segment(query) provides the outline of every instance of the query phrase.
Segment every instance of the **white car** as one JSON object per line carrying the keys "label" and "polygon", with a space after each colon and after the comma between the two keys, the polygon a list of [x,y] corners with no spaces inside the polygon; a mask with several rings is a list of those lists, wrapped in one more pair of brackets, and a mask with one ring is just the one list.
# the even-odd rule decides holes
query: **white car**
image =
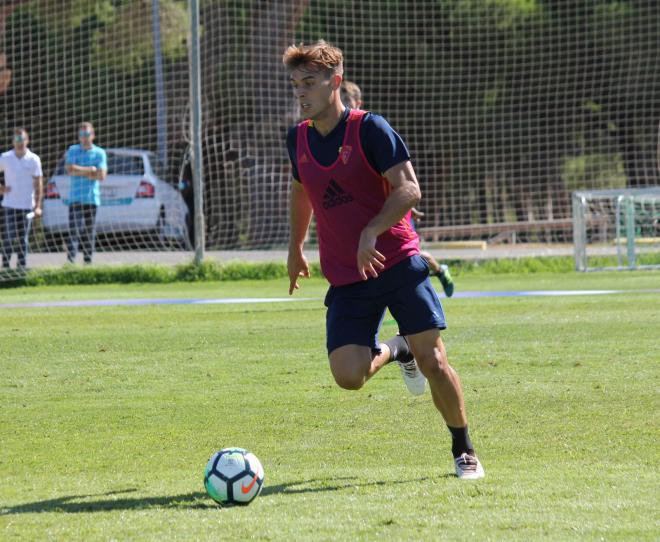
{"label": "white car", "polygon": [[[165,247],[173,241],[184,247],[188,247],[186,220],[188,209],[179,191],[158,177],[155,170],[156,156],[151,152],[139,149],[111,148],[106,150],[108,170],[106,179],[100,182],[101,204],[97,211],[96,220],[96,234],[131,234],[140,244],[155,248]],[[63,157],[46,186],[43,205],[43,225],[46,235],[55,238],[68,232],[68,220],[70,177],[66,172]]]}

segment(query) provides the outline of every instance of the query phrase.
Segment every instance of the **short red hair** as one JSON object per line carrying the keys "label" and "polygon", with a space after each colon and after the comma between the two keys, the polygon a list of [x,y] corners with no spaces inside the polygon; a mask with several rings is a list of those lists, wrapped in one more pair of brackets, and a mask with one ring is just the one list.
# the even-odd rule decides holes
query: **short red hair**
{"label": "short red hair", "polygon": [[329,75],[343,75],[343,54],[340,49],[322,40],[316,42],[311,44],[301,43],[297,45],[292,45],[287,48],[283,56],[283,62],[286,68],[291,71],[300,68],[309,71],[324,71]]}

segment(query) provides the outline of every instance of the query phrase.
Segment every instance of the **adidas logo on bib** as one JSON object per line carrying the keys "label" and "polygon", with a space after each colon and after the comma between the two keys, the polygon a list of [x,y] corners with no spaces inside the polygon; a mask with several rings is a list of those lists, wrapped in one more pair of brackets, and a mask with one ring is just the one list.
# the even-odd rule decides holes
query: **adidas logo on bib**
{"label": "adidas logo on bib", "polygon": [[323,208],[328,209],[348,203],[354,200],[353,196],[343,190],[341,186],[333,179],[331,179],[323,197]]}

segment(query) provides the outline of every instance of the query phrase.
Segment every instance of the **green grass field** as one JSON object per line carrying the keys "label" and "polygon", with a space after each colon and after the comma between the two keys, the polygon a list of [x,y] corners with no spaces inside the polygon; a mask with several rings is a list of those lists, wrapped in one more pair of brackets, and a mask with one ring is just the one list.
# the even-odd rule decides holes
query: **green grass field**
{"label": "green grass field", "polygon": [[[331,379],[324,348],[323,281],[307,280],[295,296],[315,298],[295,303],[0,309],[0,540],[421,540],[657,540],[660,536],[659,480],[660,294],[637,291],[660,287],[660,273],[632,273],[460,276],[457,290],[562,289],[624,289],[627,293],[601,296],[454,299],[444,300],[450,326],[444,335],[451,361],[462,377],[473,440],[486,470],[487,479],[471,483],[454,479],[449,435],[427,394],[418,398],[408,395],[396,367],[386,367],[359,393],[340,390]],[[286,297],[287,280],[255,282],[31,288],[0,291],[0,303],[129,297]],[[243,446],[258,454],[267,473],[263,494],[249,507],[221,509],[205,495],[202,482],[204,466],[213,452],[225,446]],[[395,323],[386,318],[381,337],[395,334]]]}

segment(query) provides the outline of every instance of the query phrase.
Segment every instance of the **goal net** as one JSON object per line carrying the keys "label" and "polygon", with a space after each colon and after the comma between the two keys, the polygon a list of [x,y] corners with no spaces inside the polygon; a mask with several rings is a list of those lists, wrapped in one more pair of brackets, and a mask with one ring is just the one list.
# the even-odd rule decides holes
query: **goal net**
{"label": "goal net", "polygon": [[[187,3],[168,0],[152,1],[91,1],[19,0],[0,3],[0,151],[12,151],[13,128],[24,127],[29,135],[29,149],[40,157],[44,180],[43,216],[31,219],[27,263],[28,268],[44,265],[54,267],[66,264],[75,247],[66,248],[70,237],[76,237],[75,263],[80,265],[90,252],[89,239],[96,239],[92,263],[110,263],[121,253],[125,263],[140,261],[131,255],[140,251],[184,250],[190,247],[188,208],[185,195],[178,187],[178,171],[185,149],[185,122],[189,99],[187,37],[189,29]],[[107,176],[95,190],[90,179],[81,175],[73,180],[65,165],[68,148],[81,144],[79,125],[83,122],[92,122],[95,134],[94,143],[106,152]],[[20,229],[25,226],[30,212],[20,213],[9,212],[16,223],[12,237],[9,279],[20,262],[21,242]],[[75,204],[97,204],[93,231],[90,222],[80,221],[91,214],[72,213]],[[78,166],[100,166],[87,152],[69,155]],[[4,196],[4,203],[20,209],[26,204],[13,197],[15,190]],[[7,185],[13,173],[6,169],[0,179]],[[0,222],[0,230],[7,232],[6,211]],[[28,183],[32,170],[21,178]]]}
{"label": "goal net", "polygon": [[68,147],[78,142],[78,123],[91,120],[96,129],[96,143],[108,151],[109,179],[101,183],[95,262],[138,261],[143,251],[190,251],[193,234],[204,234],[207,250],[266,249],[285,246],[288,240],[288,203],[290,168],[285,146],[286,130],[300,119],[280,57],[288,44],[322,38],[342,48],[345,55],[345,77],[361,86],[365,108],[383,115],[407,142],[422,190],[420,234],[429,241],[482,239],[487,242],[572,242],[571,194],[577,190],[620,190],[660,184],[656,162],[660,101],[660,4],[655,0],[524,1],[502,0],[200,0],[204,232],[193,232],[190,164],[189,43],[189,8],[186,0],[111,0],[59,2],[55,0],[10,0],[0,3],[0,150],[11,149],[12,128],[23,125],[30,133],[30,148],[41,157],[46,188],[43,219],[32,221],[27,265],[63,265],[67,260],[66,241],[69,235],[70,181],[62,160]]}
{"label": "goal net", "polygon": [[563,2],[493,0],[489,1],[286,1],[274,2],[209,2],[205,11],[203,72],[210,83],[204,86],[208,244],[220,248],[267,248],[287,242],[287,198],[290,179],[284,140],[286,129],[298,120],[287,78],[281,67],[281,54],[286,44],[323,38],[343,49],[345,56],[345,78],[360,85],[365,108],[383,115],[408,143],[423,195],[420,209],[426,213],[418,231],[429,241],[476,239],[488,241],[572,242],[571,194],[574,190],[640,187],[659,184],[656,162],[657,129],[660,118],[660,5],[652,0]]}
{"label": "goal net", "polygon": [[575,191],[572,197],[574,236],[574,249],[576,269],[580,271],[588,271],[610,269],[641,269],[660,268],[658,256],[660,252],[660,187],[643,189]]}

